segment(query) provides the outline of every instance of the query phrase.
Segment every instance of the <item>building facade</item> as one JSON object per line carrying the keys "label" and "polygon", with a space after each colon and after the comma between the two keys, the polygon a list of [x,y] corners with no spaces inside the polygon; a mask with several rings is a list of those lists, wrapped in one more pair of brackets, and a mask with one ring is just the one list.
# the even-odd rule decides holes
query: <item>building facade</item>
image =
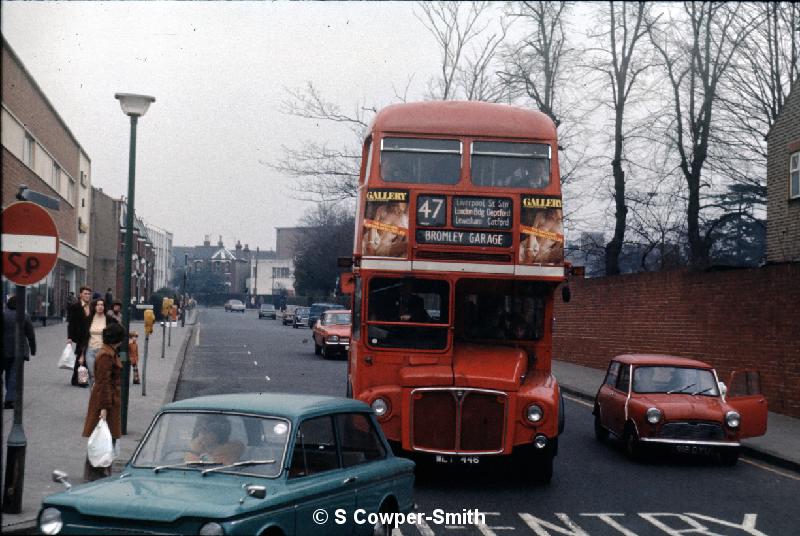
{"label": "building facade", "polygon": [[[33,191],[55,198],[59,201],[59,211],[47,209],[55,221],[59,234],[59,251],[57,264],[49,276],[39,283],[28,287],[27,311],[34,318],[63,317],[71,294],[77,295],[80,286],[85,284],[89,267],[91,192],[91,160],[80,144],[6,40],[2,38],[2,114],[0,129],[2,133],[2,208],[16,201],[15,196],[23,184]],[[3,291],[6,296],[13,291],[13,285],[3,278]]]}
{"label": "building facade", "polygon": [[155,250],[154,271],[154,278],[153,285],[156,290],[166,287],[170,287],[174,276],[173,271],[173,265],[174,261],[172,249],[173,236],[170,232],[150,224],[145,224],[148,236]]}
{"label": "building facade", "polygon": [[118,262],[120,258],[119,242],[120,232],[119,223],[121,219],[121,206],[118,200],[114,199],[100,189],[92,187],[92,207],[90,221],[90,226],[92,230],[89,250],[90,268],[88,272],[87,283],[92,289],[104,294],[108,288],[112,288],[112,294],[118,298],[122,295],[122,283],[118,275]]}
{"label": "building facade", "polygon": [[782,110],[769,132],[767,140],[767,261],[771,263],[800,261],[800,80],[796,80]]}

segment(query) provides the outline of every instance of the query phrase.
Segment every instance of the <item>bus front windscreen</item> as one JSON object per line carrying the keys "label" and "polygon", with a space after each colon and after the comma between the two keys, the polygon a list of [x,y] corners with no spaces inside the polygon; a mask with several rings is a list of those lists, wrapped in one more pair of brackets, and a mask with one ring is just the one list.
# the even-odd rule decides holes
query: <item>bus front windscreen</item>
{"label": "bus front windscreen", "polygon": [[548,186],[550,182],[550,146],[546,144],[506,142],[476,141],[472,143],[471,158],[471,180],[474,185],[484,187],[538,189]]}
{"label": "bus front windscreen", "polygon": [[449,321],[449,285],[446,281],[410,278],[389,278],[379,277],[371,280],[369,284],[369,293],[367,303],[368,343],[375,347],[410,348],[430,350],[447,348]]}
{"label": "bus front windscreen", "polygon": [[514,342],[534,341],[543,337],[544,323],[545,297],[549,291],[546,284],[534,282],[471,279],[461,281],[456,287],[456,301],[460,318],[455,319],[460,338],[468,340],[482,340]]}
{"label": "bus front windscreen", "polygon": [[449,185],[456,184],[460,178],[462,146],[460,140],[407,138],[383,138],[381,142],[381,150],[380,163],[382,181],[412,184],[444,184]]}

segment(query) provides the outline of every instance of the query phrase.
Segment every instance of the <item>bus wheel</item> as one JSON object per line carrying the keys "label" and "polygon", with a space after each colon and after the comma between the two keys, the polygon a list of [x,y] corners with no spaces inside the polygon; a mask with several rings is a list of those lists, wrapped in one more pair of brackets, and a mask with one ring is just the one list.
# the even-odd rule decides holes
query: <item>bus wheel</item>
{"label": "bus wheel", "polygon": [[608,430],[603,427],[601,423],[600,416],[600,411],[599,406],[596,405],[594,415],[594,430],[595,436],[598,441],[602,442],[608,439],[609,435]]}

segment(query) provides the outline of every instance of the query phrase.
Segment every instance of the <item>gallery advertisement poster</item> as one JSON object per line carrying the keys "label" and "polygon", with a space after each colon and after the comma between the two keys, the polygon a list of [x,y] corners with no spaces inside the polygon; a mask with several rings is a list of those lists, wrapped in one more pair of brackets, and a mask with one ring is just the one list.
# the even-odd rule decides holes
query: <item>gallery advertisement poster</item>
{"label": "gallery advertisement poster", "polygon": [[561,196],[544,196],[522,195],[521,202],[520,241],[519,264],[535,264],[562,265],[564,261],[564,239],[562,201]]}
{"label": "gallery advertisement poster", "polygon": [[366,195],[365,211],[362,236],[362,255],[369,256],[408,258],[409,240],[409,191],[405,190],[385,189],[368,189]]}

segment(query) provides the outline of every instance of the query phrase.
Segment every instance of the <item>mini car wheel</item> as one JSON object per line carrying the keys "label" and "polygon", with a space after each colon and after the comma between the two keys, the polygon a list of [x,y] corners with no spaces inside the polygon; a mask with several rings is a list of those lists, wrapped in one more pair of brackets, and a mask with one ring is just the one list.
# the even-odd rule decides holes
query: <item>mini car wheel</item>
{"label": "mini car wheel", "polygon": [[321,355],[322,351],[322,349],[317,343],[316,345],[316,341],[314,341],[314,351],[315,355]]}
{"label": "mini car wheel", "polygon": [[740,448],[724,448],[720,449],[718,454],[720,462],[724,465],[729,466],[734,466],[738,461],[740,454]]}
{"label": "mini car wheel", "polygon": [[608,439],[609,435],[608,430],[603,427],[601,423],[600,414],[600,408],[596,404],[594,414],[594,430],[595,436],[598,441],[602,442]]}
{"label": "mini car wheel", "polygon": [[626,455],[631,459],[635,461],[640,461],[642,458],[642,446],[635,431],[632,426],[627,426],[623,438],[624,446]]}

